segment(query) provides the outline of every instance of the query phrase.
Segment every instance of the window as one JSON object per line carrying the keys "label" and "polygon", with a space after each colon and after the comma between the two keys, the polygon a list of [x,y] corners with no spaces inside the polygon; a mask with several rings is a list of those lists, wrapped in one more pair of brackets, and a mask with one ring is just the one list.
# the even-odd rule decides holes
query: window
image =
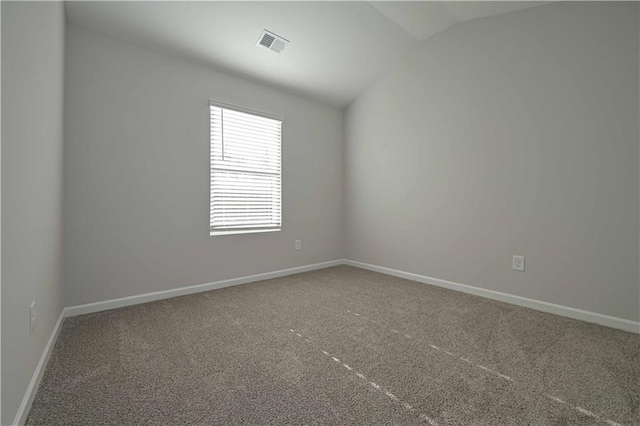
{"label": "window", "polygon": [[282,120],[260,113],[252,112],[234,107],[210,103],[210,235],[219,235],[274,231],[279,231],[281,227],[281,134]]}

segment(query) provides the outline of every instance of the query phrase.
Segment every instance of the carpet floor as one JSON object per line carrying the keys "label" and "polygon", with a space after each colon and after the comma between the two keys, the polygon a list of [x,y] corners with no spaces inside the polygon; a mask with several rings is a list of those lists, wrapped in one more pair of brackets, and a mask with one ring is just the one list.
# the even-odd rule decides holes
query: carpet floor
{"label": "carpet floor", "polygon": [[347,266],[340,266],[281,278],[65,319],[27,420],[28,425],[368,424],[487,425],[640,425],[640,335],[633,334]]}

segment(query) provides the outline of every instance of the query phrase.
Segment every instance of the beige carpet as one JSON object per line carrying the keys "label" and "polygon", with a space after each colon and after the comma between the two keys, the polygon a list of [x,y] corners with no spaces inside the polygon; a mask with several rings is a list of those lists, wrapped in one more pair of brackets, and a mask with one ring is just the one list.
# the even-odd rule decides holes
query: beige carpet
{"label": "beige carpet", "polygon": [[66,319],[26,423],[32,425],[322,424],[541,425],[592,425],[640,424],[640,336],[346,266],[338,267],[168,300]]}

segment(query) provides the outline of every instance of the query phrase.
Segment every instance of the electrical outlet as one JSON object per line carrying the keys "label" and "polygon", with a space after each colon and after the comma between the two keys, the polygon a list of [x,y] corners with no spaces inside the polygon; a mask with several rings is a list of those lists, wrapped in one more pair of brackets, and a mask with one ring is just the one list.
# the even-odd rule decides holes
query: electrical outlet
{"label": "electrical outlet", "polygon": [[524,272],[525,270],[525,257],[523,256],[518,256],[514,255],[513,257],[512,264],[512,269],[516,271],[520,271]]}
{"label": "electrical outlet", "polygon": [[32,334],[35,328],[36,322],[36,303],[34,300],[30,305],[30,334]]}
{"label": "electrical outlet", "polygon": [[301,240],[295,240],[295,250],[300,250],[301,248]]}

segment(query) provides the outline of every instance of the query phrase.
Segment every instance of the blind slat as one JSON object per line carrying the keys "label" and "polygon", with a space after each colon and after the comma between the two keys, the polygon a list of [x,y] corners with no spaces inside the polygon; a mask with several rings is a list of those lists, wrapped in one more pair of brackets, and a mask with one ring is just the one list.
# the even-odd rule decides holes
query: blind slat
{"label": "blind slat", "polygon": [[[274,162],[279,162],[280,156],[280,149],[273,149],[262,146],[254,146],[240,142],[236,142],[232,140],[225,139],[224,155],[225,157],[234,152],[255,158],[264,158],[265,161]],[[217,154],[223,155],[222,150],[218,151],[213,151]],[[216,157],[214,161],[219,161]]]}
{"label": "blind slat", "polygon": [[[280,135],[280,128],[275,126],[271,127],[249,125],[230,120],[226,116],[224,119],[225,132],[229,131],[234,134],[241,135],[254,135],[258,137],[258,139],[268,139],[268,138]],[[215,124],[222,123],[222,120],[212,120]]]}
{"label": "blind slat", "polygon": [[280,138],[280,134],[270,134],[262,132],[256,131],[246,131],[242,129],[231,127],[227,130],[228,124],[227,126],[226,122],[222,124],[224,134],[230,137],[241,138],[249,138],[254,141],[259,141],[264,142],[268,144],[273,143]]}

